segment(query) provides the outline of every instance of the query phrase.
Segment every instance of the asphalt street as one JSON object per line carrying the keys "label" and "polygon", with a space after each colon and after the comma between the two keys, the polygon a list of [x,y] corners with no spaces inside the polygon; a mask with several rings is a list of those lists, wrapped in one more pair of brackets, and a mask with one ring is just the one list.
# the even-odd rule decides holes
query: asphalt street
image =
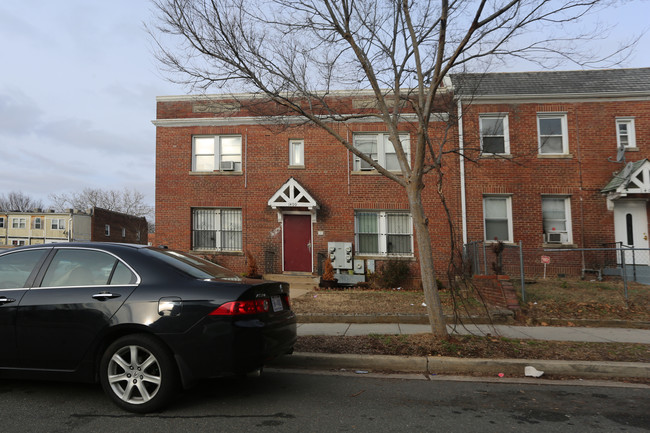
{"label": "asphalt street", "polygon": [[97,385],[66,384],[55,382],[20,381],[0,381],[2,432],[125,432],[129,431],[186,432],[226,431],[231,432],[416,432],[560,432],[611,431],[644,432],[650,427],[650,389],[628,385],[604,386],[584,382],[579,386],[557,383],[544,385],[510,381],[492,382],[426,378],[422,375],[397,376],[360,374],[307,373],[273,370],[256,379],[231,378],[207,381],[181,395],[172,406],[163,412],[146,415],[136,415],[124,412],[111,404]]}

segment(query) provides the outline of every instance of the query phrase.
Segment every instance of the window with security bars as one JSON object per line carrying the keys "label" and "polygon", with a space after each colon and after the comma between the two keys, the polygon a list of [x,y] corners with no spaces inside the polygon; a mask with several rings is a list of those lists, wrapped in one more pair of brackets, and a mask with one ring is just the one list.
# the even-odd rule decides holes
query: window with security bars
{"label": "window with security bars", "polygon": [[199,209],[193,209],[192,232],[192,249],[197,250],[234,251],[242,251],[242,214],[241,209],[230,209],[203,208]]}
{"label": "window with security bars", "polygon": [[355,213],[355,233],[356,253],[362,255],[391,256],[413,256],[413,235],[411,214],[404,212],[368,211],[359,211]]}

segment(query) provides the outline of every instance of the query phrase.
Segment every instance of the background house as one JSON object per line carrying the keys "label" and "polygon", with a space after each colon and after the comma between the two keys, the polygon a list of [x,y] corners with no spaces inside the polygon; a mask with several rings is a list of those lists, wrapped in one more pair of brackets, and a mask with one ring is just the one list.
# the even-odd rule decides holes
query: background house
{"label": "background house", "polygon": [[[444,194],[455,231],[452,236],[435,184],[437,178],[430,173],[423,195],[438,269],[447,269],[451,240],[460,245],[478,241],[485,246],[497,239],[512,245],[523,244],[526,272],[542,273],[541,255],[551,254],[551,272],[577,274],[605,259],[603,255],[592,257],[580,249],[623,243],[647,249],[648,164],[640,162],[649,155],[650,119],[650,69],[621,70],[460,75],[451,77],[453,86],[441,95],[441,109],[454,95],[458,103],[439,113],[428,132],[435,143],[446,137],[445,173]],[[207,255],[236,270],[244,270],[244,251],[250,250],[266,273],[291,272],[318,273],[320,261],[331,253],[332,243],[350,244],[352,261],[370,270],[389,259],[408,260],[417,276],[417,251],[407,199],[400,186],[381,176],[320,129],[283,116],[281,125],[229,95],[208,96],[163,96],[157,98],[156,196],[156,243]],[[387,139],[383,123],[366,119],[336,125],[337,131],[389,170],[398,170],[393,147]],[[366,93],[334,93],[339,109],[351,113],[372,109],[372,96]],[[410,154],[411,114],[405,111],[400,129],[406,153]],[[512,269],[518,265],[518,255],[505,263]],[[545,252],[549,247],[575,253]],[[632,166],[625,172],[626,162],[637,162]],[[626,177],[621,183],[611,182]]]}
{"label": "background house", "polygon": [[0,245],[10,246],[29,245],[59,242],[90,241],[122,242],[143,244],[147,244],[147,223],[145,217],[137,217],[95,207],[86,211],[69,209],[65,212],[45,211],[37,209],[32,212],[8,212],[0,213]]}

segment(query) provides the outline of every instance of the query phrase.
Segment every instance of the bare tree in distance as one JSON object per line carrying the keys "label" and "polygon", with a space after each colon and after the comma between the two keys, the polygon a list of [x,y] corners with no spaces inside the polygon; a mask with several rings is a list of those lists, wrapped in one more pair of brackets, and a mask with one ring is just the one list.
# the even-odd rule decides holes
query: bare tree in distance
{"label": "bare tree in distance", "polygon": [[43,208],[43,202],[40,200],[34,199],[21,192],[10,192],[6,195],[0,195],[0,211],[6,211],[4,212],[13,211],[26,212],[35,209]]}
{"label": "bare tree in distance", "polygon": [[[189,86],[194,91],[204,92],[217,88],[232,93],[244,91],[258,98],[238,100],[241,106],[251,110],[269,107],[258,102],[271,102],[278,108],[269,114],[294,115],[326,131],[331,137],[381,174],[403,187],[408,200],[416,235],[423,288],[433,334],[438,337],[448,336],[437,287],[430,234],[421,196],[426,174],[433,173],[437,191],[442,192],[444,154],[459,151],[446,137],[450,127],[434,133],[432,127],[442,109],[439,103],[451,94],[445,90],[445,78],[456,72],[479,72],[512,59],[526,59],[546,67],[554,67],[565,60],[579,66],[610,66],[620,59],[609,56],[597,58],[585,49],[585,43],[607,36],[600,28],[584,33],[581,20],[615,2],[579,0],[438,0],[270,0],[266,2],[247,0],[153,0],[158,15],[148,29],[157,47],[157,56],[172,81]],[[401,172],[390,171],[356,148],[346,135],[347,122],[364,118],[383,122],[398,159]],[[370,93],[374,99],[373,109],[355,113],[341,112],[335,104],[332,89]],[[407,122],[411,131],[412,161],[408,161],[399,137],[400,127]],[[445,208],[451,229],[452,247],[455,237],[449,210]],[[453,110],[455,101],[446,99],[446,110]]]}
{"label": "bare tree in distance", "polygon": [[154,212],[153,207],[147,204],[143,194],[134,189],[125,188],[121,190],[108,190],[93,188],[85,188],[80,192],[61,193],[59,194],[54,193],[49,195],[53,207],[59,210],[70,208],[85,210],[93,207],[97,207],[130,215],[141,217],[146,217],[149,221],[153,220]]}

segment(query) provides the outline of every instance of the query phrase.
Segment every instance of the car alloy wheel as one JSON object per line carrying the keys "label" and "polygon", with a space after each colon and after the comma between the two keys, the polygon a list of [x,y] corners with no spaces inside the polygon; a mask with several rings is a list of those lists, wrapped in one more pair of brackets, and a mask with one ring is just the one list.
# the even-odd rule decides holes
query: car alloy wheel
{"label": "car alloy wheel", "polygon": [[130,336],[122,337],[109,346],[103,356],[100,368],[100,380],[105,391],[118,406],[130,411],[143,413],[153,411],[161,408],[168,403],[175,393],[178,380],[177,370],[172,358],[164,346],[152,337],[142,334],[138,334]]}

